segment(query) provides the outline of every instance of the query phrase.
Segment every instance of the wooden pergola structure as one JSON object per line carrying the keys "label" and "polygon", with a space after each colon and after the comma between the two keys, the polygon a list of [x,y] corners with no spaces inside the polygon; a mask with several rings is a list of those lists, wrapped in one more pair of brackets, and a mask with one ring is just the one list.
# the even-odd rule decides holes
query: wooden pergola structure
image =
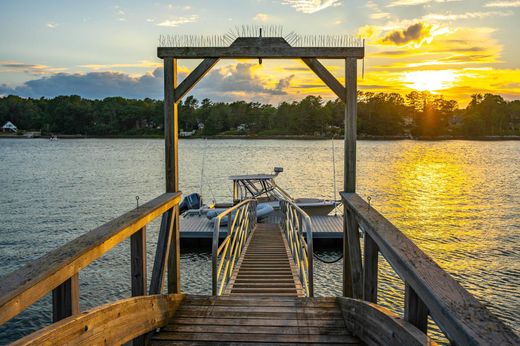
{"label": "wooden pergola structure", "polygon": [[[178,103],[211,69],[221,59],[259,59],[260,64],[265,59],[300,59],[345,103],[344,172],[344,192],[354,193],[356,188],[356,132],[357,110],[357,60],[363,59],[365,54],[364,41],[351,39],[336,41],[331,47],[330,40],[320,37],[309,42],[323,46],[294,47],[283,37],[262,37],[261,28],[259,37],[237,37],[228,47],[214,46],[196,46],[158,47],[158,57],[164,60],[164,124],[165,142],[166,192],[179,192],[178,147]],[[348,221],[344,221],[344,258],[349,260],[344,260],[343,285],[344,296],[355,297],[360,295],[361,288],[359,284],[361,275],[361,252],[359,248],[359,239],[349,239],[358,232],[347,232],[347,228],[357,229],[357,225]],[[168,289],[170,293],[180,293],[180,249],[178,217],[174,217],[175,222],[170,251],[168,277]],[[345,61],[345,86],[340,81],[317,59],[340,59]],[[178,83],[178,59],[202,59],[202,61],[182,82]],[[344,214],[348,216],[348,209]],[[345,220],[354,219],[346,217]]]}

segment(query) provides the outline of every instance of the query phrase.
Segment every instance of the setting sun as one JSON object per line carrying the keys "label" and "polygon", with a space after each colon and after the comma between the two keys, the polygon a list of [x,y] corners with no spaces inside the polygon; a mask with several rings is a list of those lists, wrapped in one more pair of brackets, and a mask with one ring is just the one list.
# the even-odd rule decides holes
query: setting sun
{"label": "setting sun", "polygon": [[433,92],[451,87],[453,83],[457,78],[456,74],[451,70],[443,70],[439,71],[418,71],[408,72],[404,73],[403,77],[403,81],[408,84],[412,88],[421,91],[428,91]]}

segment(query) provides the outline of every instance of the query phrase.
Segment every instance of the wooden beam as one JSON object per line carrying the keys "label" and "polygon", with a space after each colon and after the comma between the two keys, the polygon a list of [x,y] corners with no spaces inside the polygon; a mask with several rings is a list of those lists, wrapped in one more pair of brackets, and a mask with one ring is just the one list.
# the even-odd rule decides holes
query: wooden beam
{"label": "wooden beam", "polygon": [[[349,192],[355,192],[356,151],[356,132],[357,110],[356,104],[357,100],[357,82],[356,59],[346,59],[345,64],[345,76],[346,80],[345,97],[345,101],[344,142],[344,191]],[[353,297],[354,291],[352,286],[353,280],[353,271],[355,270],[351,265],[351,257],[358,255],[351,253],[349,244],[350,238],[348,230],[349,226],[348,220],[344,217],[344,240],[343,253],[344,257],[343,264],[343,294],[347,297]],[[348,210],[344,207],[344,215],[347,215]]]}
{"label": "wooden beam", "polygon": [[342,311],[345,324],[348,330],[352,331],[354,335],[361,339],[366,345],[387,345],[392,346],[415,345],[419,346],[428,345],[432,346],[438,345],[411,324],[400,318],[389,310],[378,305],[364,301],[338,297],[337,301]]}
{"label": "wooden beam", "polygon": [[51,321],[56,322],[68,317],[80,313],[79,300],[79,275],[76,273],[52,291],[52,304],[53,308],[52,313],[53,317]]}
{"label": "wooden beam", "polygon": [[219,60],[218,58],[206,58],[183,80],[175,90],[175,102],[179,102],[210,70]]}
{"label": "wooden beam", "polygon": [[347,238],[349,250],[350,267],[352,284],[352,298],[359,299],[363,299],[363,274],[359,232],[359,226],[352,212],[351,213],[348,209],[345,215],[347,228]]}
{"label": "wooden beam", "polygon": [[165,325],[178,309],[184,299],[184,295],[154,295],[129,298],[95,308],[91,310],[65,319],[41,329],[11,344],[16,346],[43,345],[121,345],[139,336]]}
{"label": "wooden beam", "polygon": [[152,220],[179,203],[181,193],[166,193],[143,205],[81,236],[54,250],[0,279],[0,325],[13,317],[73,276],[86,266],[143,227]]}
{"label": "wooden beam", "polygon": [[344,102],[346,102],[346,90],[344,86],[336,79],[334,75],[332,75],[326,67],[320,63],[317,59],[313,58],[302,58],[302,61],[323,81],[336,95],[339,98]]}
{"label": "wooden beam", "polygon": [[424,303],[415,292],[409,285],[405,283],[405,305],[404,316],[405,320],[409,322],[415,326],[424,333],[427,334],[428,316],[428,309]]}
{"label": "wooden beam", "polygon": [[158,239],[156,252],[152,274],[149,292],[150,295],[157,294],[161,294],[165,276],[166,276],[167,263],[169,256],[170,245],[173,226],[173,210],[168,210],[162,217]]}
{"label": "wooden beam", "polygon": [[168,58],[187,59],[217,58],[224,59],[256,59],[260,58],[267,59],[293,59],[306,58],[329,59],[342,59],[349,58],[362,59],[364,56],[364,47],[300,47],[268,46],[231,46],[229,47],[180,47],[176,48],[164,47],[158,47],[158,57],[164,59]]}
{"label": "wooden beam", "polygon": [[439,266],[388,220],[355,193],[341,193],[344,204],[355,214],[360,225],[376,243],[382,255],[405,283],[409,285],[428,308],[429,314],[451,342],[458,345],[520,345],[520,338],[507,326],[494,315],[451,276]]}
{"label": "wooden beam", "polygon": [[368,233],[365,233],[364,240],[364,263],[363,268],[364,272],[363,277],[363,283],[364,287],[363,292],[363,299],[373,303],[377,303],[378,277],[378,256],[379,250],[376,243],[372,239]]}
{"label": "wooden beam", "polygon": [[131,246],[131,284],[132,296],[137,296],[146,295],[147,278],[146,255],[146,227],[143,227],[131,236],[130,240]]}
{"label": "wooden beam", "polygon": [[[164,114],[165,118],[164,122],[165,140],[166,184],[166,192],[172,192],[179,191],[178,154],[178,106],[175,95],[175,91],[177,84],[177,59],[167,58],[164,61],[164,85],[165,91]],[[171,238],[168,260],[168,293],[180,293],[180,245],[179,226],[178,209],[176,207],[174,220],[173,231]]]}

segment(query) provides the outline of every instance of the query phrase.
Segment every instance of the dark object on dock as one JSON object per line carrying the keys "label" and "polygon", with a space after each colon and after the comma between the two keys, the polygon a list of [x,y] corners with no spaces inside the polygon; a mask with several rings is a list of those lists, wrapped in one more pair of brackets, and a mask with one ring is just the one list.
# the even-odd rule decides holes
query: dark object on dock
{"label": "dark object on dock", "polygon": [[[393,225],[355,193],[357,60],[364,57],[364,47],[358,45],[334,47],[293,47],[283,37],[268,37],[269,30],[261,37],[239,37],[228,47],[159,47],[158,54],[164,61],[165,95],[165,141],[166,193],[66,244],[0,279],[0,324],[6,322],[52,291],[54,323],[18,341],[14,345],[67,344],[122,344],[132,340],[134,345],[143,345],[149,340],[156,345],[169,345],[223,343],[291,343],[393,345],[397,346],[434,344],[427,335],[427,317],[431,318],[452,343],[460,345],[520,345],[520,338]],[[300,58],[345,102],[345,142],[344,191],[341,195],[344,206],[343,277],[337,279],[343,286],[343,297],[314,298],[313,275],[313,235],[311,218],[292,201],[283,201],[280,225],[256,223],[256,199],[244,200],[216,217],[212,242],[212,297],[180,294],[179,175],[178,168],[178,101],[222,58]],[[79,272],[128,237],[130,241],[132,297],[79,313]],[[377,304],[379,253],[405,283],[405,311],[403,320]],[[160,215],[162,219],[148,297],[146,266],[146,226]],[[316,58],[345,59],[346,85],[341,85]],[[205,59],[177,86],[177,58],[200,58]],[[228,216],[228,230],[220,243],[220,219]],[[362,259],[359,231],[361,225],[366,234],[364,240],[365,251]],[[169,294],[160,294],[166,280]],[[265,275],[273,288],[260,280]],[[321,38],[310,42],[322,42]]]}
{"label": "dark object on dock", "polygon": [[197,193],[192,193],[184,198],[180,204],[179,207],[179,213],[181,214],[191,209],[197,209],[201,208],[202,204],[202,200],[201,196]]}

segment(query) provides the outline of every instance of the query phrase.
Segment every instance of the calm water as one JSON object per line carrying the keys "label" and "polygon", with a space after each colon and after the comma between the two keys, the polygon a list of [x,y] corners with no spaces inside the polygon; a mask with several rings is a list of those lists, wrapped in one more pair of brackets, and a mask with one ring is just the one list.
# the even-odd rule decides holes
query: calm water
{"label": "calm water", "polygon": [[[433,142],[395,141],[359,141],[358,146],[358,193],[365,198],[370,196],[375,207],[399,227],[425,251],[500,318],[519,332],[520,326],[520,141],[490,142],[455,141]],[[163,145],[162,140],[62,140],[55,142],[44,140],[0,139],[0,277],[29,261],[134,207],[136,194],[143,202],[158,196],[164,190]],[[182,191],[188,193],[200,190],[202,159],[205,151],[203,195],[206,200],[229,200],[231,192],[227,176],[231,174],[270,172],[274,166],[284,166],[285,172],[276,180],[295,197],[331,197],[333,193],[332,156],[331,141],[251,140],[180,140],[180,183]],[[127,240],[81,272],[81,308],[85,309],[130,295],[129,245]],[[186,250],[182,255],[183,291],[210,294],[210,257],[207,251]],[[50,298],[46,297],[0,328],[0,344],[24,335],[50,321]],[[402,309],[403,284],[381,259],[380,303],[399,313]],[[317,295],[341,295],[341,262],[327,266],[317,262],[315,278]],[[338,190],[342,185],[343,141],[335,141]],[[153,222],[148,231],[148,262],[151,266],[159,222]]]}

